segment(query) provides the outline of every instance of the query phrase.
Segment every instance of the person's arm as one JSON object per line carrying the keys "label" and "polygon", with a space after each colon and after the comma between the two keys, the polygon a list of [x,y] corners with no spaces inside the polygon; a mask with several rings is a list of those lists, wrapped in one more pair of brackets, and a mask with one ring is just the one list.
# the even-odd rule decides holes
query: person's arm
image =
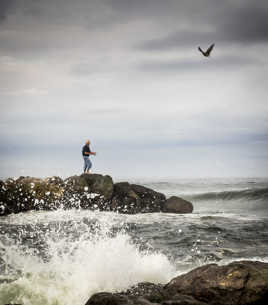
{"label": "person's arm", "polygon": [[96,155],[96,152],[90,152],[91,155]]}

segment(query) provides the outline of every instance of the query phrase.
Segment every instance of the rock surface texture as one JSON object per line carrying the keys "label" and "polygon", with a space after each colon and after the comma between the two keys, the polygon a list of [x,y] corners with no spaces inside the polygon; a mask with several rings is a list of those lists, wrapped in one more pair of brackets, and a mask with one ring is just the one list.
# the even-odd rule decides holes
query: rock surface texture
{"label": "rock surface texture", "polygon": [[259,305],[263,305],[268,304],[268,263],[245,261],[240,261],[234,262],[224,266],[219,266],[215,264],[206,265],[195,269],[188,273],[177,277],[173,279],[165,286],[148,283],[141,283],[124,292],[115,294],[102,292],[93,295],[85,305],[132,305],[136,304],[159,305]]}
{"label": "rock surface texture", "polygon": [[172,213],[192,213],[193,209],[193,207],[192,203],[181,198],[174,196],[171,197],[165,201],[163,208],[164,213],[165,212]]}
{"label": "rock surface texture", "polygon": [[92,174],[83,174],[79,176],[72,176],[64,180],[59,177],[52,177],[44,179],[29,177],[21,177],[17,179],[8,179],[4,181],[0,181],[0,215],[5,215],[32,210],[49,210],[78,208],[105,211],[115,211],[121,213],[133,214],[138,213],[166,212],[177,213],[189,213],[192,209],[192,204],[177,197],[172,197],[167,200],[164,194],[155,191],[146,187],[126,182],[114,183],[112,178],[108,175]]}

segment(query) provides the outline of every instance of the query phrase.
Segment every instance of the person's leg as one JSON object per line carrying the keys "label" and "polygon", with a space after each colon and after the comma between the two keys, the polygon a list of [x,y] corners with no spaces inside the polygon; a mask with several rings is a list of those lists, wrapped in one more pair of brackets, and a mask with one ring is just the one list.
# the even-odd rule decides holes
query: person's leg
{"label": "person's leg", "polygon": [[87,160],[87,171],[85,172],[89,173],[90,168],[91,170],[92,165],[91,161],[88,157]]}
{"label": "person's leg", "polygon": [[84,173],[86,173],[87,169],[87,157],[84,157]]}

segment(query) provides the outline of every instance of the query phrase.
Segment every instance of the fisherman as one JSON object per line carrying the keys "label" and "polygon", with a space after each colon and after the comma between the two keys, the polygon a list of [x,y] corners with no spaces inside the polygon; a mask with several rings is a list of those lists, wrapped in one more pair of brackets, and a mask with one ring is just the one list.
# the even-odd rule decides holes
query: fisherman
{"label": "fisherman", "polygon": [[92,164],[89,158],[90,155],[96,155],[96,152],[91,152],[89,145],[90,145],[90,141],[88,140],[86,140],[85,144],[82,149],[82,153],[84,160],[84,173],[89,173],[90,168],[91,170]]}

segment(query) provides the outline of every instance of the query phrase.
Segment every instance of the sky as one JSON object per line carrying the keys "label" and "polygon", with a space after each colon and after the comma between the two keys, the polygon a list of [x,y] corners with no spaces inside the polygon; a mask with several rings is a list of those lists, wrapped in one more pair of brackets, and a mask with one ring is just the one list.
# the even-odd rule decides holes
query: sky
{"label": "sky", "polygon": [[[0,0],[0,177],[27,175],[32,176],[67,176],[81,173],[83,165],[81,150],[87,138],[91,140],[91,150],[97,152],[97,156],[92,156],[93,172],[107,174],[117,177],[191,178],[200,177],[259,177],[268,176],[268,104],[267,96],[268,60],[268,2],[264,0],[92,0]],[[206,59],[198,50],[198,45],[205,49],[212,43],[216,43],[210,57]]]}

